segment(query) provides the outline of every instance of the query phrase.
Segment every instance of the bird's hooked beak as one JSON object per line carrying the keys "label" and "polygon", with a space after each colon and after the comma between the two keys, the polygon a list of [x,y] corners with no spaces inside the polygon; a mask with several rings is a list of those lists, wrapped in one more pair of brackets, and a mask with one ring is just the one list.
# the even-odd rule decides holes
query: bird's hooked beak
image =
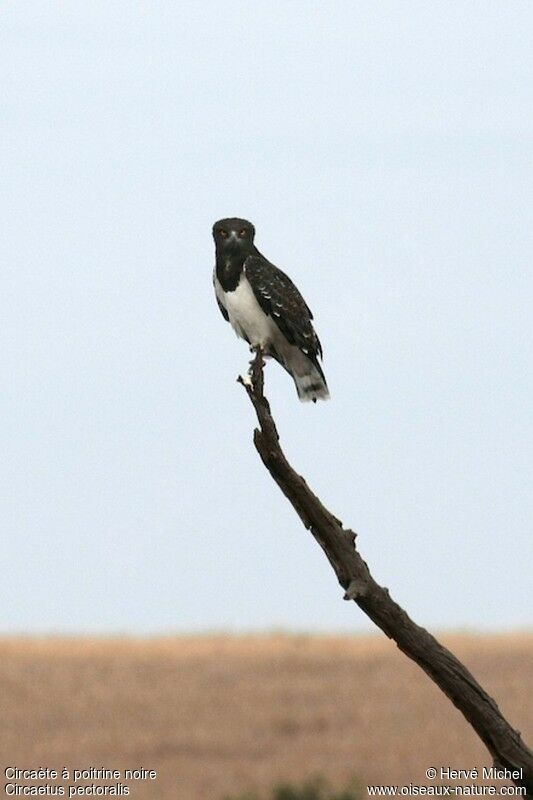
{"label": "bird's hooked beak", "polygon": [[224,242],[224,248],[227,250],[234,251],[239,249],[242,245],[242,241],[239,237],[237,231],[230,231],[228,236]]}

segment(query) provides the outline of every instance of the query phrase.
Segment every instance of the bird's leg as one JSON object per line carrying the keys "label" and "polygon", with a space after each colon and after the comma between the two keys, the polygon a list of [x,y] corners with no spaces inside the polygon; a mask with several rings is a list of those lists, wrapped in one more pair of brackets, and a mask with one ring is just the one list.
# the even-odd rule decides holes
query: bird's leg
{"label": "bird's leg", "polygon": [[250,363],[248,374],[248,377],[252,385],[254,392],[260,396],[263,394],[263,369],[265,365],[264,357],[265,353],[261,345],[257,345],[252,348],[255,353],[255,357]]}
{"label": "bird's leg", "polygon": [[238,381],[247,389],[248,393],[259,390],[259,394],[262,395],[263,385],[263,368],[266,364],[263,360],[264,352],[261,345],[251,345],[249,349],[254,354],[254,358],[250,361],[247,373],[238,377]]}
{"label": "bird's leg", "polygon": [[250,352],[254,354],[253,359],[249,363],[250,366],[249,373],[251,377],[254,371],[254,367],[259,366],[264,367],[265,363],[263,359],[265,355],[263,349],[260,345],[250,345]]}
{"label": "bird's leg", "polygon": [[268,410],[269,407],[268,402],[263,394],[264,380],[263,370],[265,363],[263,359],[266,355],[261,345],[250,346],[250,350],[255,353],[254,358],[249,363],[249,368],[246,375],[240,375],[237,380],[245,387],[248,394],[253,399],[254,405],[256,401],[263,403]]}

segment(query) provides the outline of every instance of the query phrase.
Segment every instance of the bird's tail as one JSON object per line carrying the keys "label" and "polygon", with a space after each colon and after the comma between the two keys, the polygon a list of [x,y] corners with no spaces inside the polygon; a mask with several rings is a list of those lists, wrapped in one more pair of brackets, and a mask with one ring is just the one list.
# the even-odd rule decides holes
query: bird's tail
{"label": "bird's tail", "polygon": [[325,400],[329,398],[329,390],[322,370],[319,364],[307,360],[307,370],[302,374],[297,374],[296,371],[291,373],[295,383],[299,399],[303,402],[311,401],[316,402],[317,398]]}

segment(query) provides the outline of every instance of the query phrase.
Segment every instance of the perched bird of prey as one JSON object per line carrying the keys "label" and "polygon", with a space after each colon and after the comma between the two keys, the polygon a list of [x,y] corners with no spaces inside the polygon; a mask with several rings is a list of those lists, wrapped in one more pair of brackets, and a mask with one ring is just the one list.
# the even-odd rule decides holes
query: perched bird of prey
{"label": "perched bird of prey", "polygon": [[222,315],[231,324],[238,336],[246,340],[252,349],[261,348],[262,352],[278,361],[293,378],[300,401],[327,399],[329,394],[324,374],[318,359],[322,357],[322,347],[312,325],[313,315],[297,288],[286,274],[267,260],[254,245],[255,228],[249,221],[237,218],[228,218],[217,221],[213,227],[216,255],[216,262],[213,279],[217,301]]}

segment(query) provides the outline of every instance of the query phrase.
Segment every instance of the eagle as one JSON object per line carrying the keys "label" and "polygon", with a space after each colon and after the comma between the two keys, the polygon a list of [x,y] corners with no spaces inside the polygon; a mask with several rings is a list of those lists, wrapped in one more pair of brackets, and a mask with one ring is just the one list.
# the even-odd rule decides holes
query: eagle
{"label": "eagle", "polygon": [[219,308],[225,320],[229,322],[238,336],[246,340],[252,350],[261,349],[262,353],[275,359],[293,378],[299,399],[305,401],[329,398],[329,393],[325,377],[319,361],[322,357],[322,347],[312,324],[313,314],[291,279],[280,269],[266,259],[254,245],[255,229],[252,223],[242,218],[227,218],[217,221],[213,226],[216,260],[213,276],[214,289]]}

